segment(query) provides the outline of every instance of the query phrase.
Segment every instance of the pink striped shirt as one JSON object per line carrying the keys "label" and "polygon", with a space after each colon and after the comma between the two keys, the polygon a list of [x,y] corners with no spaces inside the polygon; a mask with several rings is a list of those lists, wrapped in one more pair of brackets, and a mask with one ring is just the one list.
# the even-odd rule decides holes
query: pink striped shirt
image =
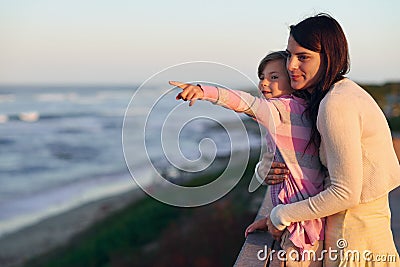
{"label": "pink striped shirt", "polygon": [[[274,206],[281,204],[287,204],[304,200],[319,193],[323,190],[323,184],[325,172],[318,155],[318,148],[311,144],[307,148],[307,145],[311,137],[311,123],[303,113],[306,107],[306,103],[303,99],[290,95],[286,95],[278,98],[264,99],[253,96],[245,92],[226,89],[210,86],[200,85],[204,92],[203,100],[207,100],[237,112],[243,112],[252,117],[265,127],[276,146],[275,159],[277,161],[285,162],[290,172],[289,178],[284,181],[283,183],[271,186],[271,196]],[[301,251],[311,248],[315,241],[324,239],[324,218],[312,220],[292,223],[288,228],[290,235],[290,239]]]}

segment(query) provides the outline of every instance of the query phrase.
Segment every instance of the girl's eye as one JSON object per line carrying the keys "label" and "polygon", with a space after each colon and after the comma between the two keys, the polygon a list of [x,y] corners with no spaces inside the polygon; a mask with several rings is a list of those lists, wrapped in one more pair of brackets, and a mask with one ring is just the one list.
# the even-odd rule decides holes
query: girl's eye
{"label": "girl's eye", "polygon": [[260,75],[259,78],[261,81],[264,80],[264,75]]}
{"label": "girl's eye", "polygon": [[278,77],[277,75],[273,75],[272,77],[271,75],[271,80],[275,80],[279,78]]}

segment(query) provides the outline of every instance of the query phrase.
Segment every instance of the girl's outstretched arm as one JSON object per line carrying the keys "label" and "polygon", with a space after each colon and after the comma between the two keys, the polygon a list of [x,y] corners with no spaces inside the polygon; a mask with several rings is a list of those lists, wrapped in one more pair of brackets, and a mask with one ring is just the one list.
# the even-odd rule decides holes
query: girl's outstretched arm
{"label": "girl's outstretched arm", "polygon": [[197,99],[199,99],[203,98],[204,94],[204,93],[200,86],[183,83],[175,81],[169,81],[169,84],[178,87],[182,89],[182,93],[181,91],[176,97],[176,101],[181,99],[185,101],[190,101],[189,106],[192,106]]}
{"label": "girl's outstretched arm", "polygon": [[177,100],[182,99],[186,101],[190,101],[190,106],[192,106],[197,99],[206,100],[234,111],[245,114],[252,117],[261,123],[268,129],[271,127],[271,119],[276,127],[280,121],[279,113],[274,105],[268,100],[255,97],[248,93],[243,91],[220,88],[214,86],[198,85],[194,85],[173,81],[169,81],[170,85],[177,86],[183,90],[176,97]]}
{"label": "girl's outstretched arm", "polygon": [[189,106],[192,106],[197,99],[200,99],[209,101],[240,113],[244,113],[252,117],[255,117],[255,115],[251,108],[255,101],[256,101],[256,97],[244,92],[214,87],[215,86],[205,86],[195,85],[174,81],[170,81],[169,84],[183,89],[176,97],[177,100],[181,99],[185,101],[190,101]]}

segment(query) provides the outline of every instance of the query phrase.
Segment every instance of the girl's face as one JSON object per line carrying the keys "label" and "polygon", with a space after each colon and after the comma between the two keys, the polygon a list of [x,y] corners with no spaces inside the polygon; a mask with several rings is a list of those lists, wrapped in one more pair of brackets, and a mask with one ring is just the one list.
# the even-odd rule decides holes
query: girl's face
{"label": "girl's face", "polygon": [[291,86],[293,89],[298,90],[306,89],[311,93],[320,79],[323,69],[323,63],[321,59],[321,54],[307,49],[299,45],[291,35],[288,40],[287,50],[288,56],[286,66],[289,73]]}
{"label": "girl's face", "polygon": [[259,78],[260,78],[259,85],[259,89],[266,99],[274,97],[279,97],[283,95],[287,95],[292,93],[293,89],[290,87],[290,83],[288,75],[285,66],[284,60],[278,60],[273,60],[268,62],[265,67]]}

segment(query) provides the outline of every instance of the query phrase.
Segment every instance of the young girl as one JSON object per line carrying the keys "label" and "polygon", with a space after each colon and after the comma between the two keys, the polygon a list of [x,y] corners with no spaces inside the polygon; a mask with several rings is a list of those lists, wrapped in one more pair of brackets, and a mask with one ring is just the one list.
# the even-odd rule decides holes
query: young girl
{"label": "young girl", "polygon": [[[323,190],[324,170],[319,160],[317,148],[312,144],[308,145],[311,135],[311,122],[303,115],[306,105],[304,100],[295,96],[291,95],[292,90],[285,66],[286,57],[284,52],[273,52],[261,61],[258,72],[260,80],[259,89],[267,99],[257,98],[245,92],[225,89],[212,86],[186,84],[178,82],[170,82],[171,85],[180,87],[183,91],[178,94],[176,99],[190,100],[190,107],[198,99],[209,101],[235,111],[244,113],[252,117],[266,127],[273,141],[277,147],[274,160],[285,163],[290,171],[288,177],[283,183],[271,186],[271,197],[273,205],[293,203],[315,195]],[[287,251],[295,249],[300,257],[301,261],[301,253],[305,250],[315,250],[317,255],[322,248],[322,242],[324,235],[324,219],[319,219],[292,223],[282,237],[281,247]],[[257,229],[266,229],[266,220],[260,220],[249,226],[246,230],[246,235]],[[306,266],[320,266],[320,262],[312,261]],[[301,262],[292,262],[296,264]]]}

